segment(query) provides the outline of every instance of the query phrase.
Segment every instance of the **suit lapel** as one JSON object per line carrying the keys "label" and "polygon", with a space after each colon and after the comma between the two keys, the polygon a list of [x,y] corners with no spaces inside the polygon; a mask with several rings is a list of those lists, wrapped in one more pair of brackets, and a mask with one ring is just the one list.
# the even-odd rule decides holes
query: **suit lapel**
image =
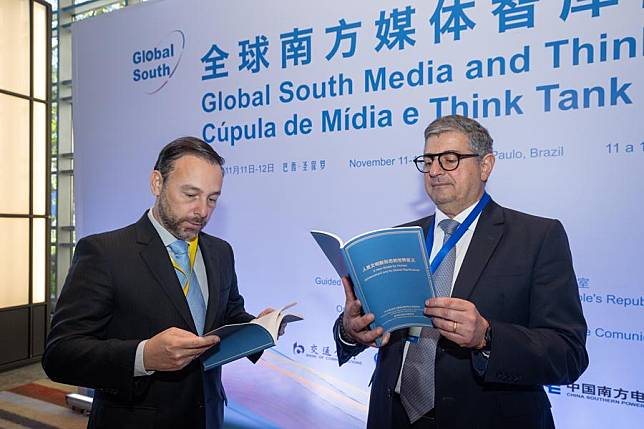
{"label": "suit lapel", "polygon": [[[435,215],[431,215],[431,216],[424,218],[420,220],[418,226],[422,226],[424,236],[427,237],[429,230],[430,226],[434,223]],[[428,252],[431,252],[431,249],[427,249]]]}
{"label": "suit lapel", "polygon": [[208,285],[208,299],[205,323],[204,332],[209,332],[212,328],[215,322],[217,310],[219,306],[219,302],[220,284],[221,280],[220,275],[220,267],[218,267],[216,251],[213,249],[208,240],[203,234],[200,234],[199,244],[206,270]]}
{"label": "suit lapel", "polygon": [[452,297],[467,299],[469,298],[480,276],[501,238],[503,234],[503,230],[504,218],[502,208],[491,200],[480,216],[470,244],[453,288]]}
{"label": "suit lapel", "polygon": [[145,246],[140,253],[141,257],[160,287],[167,296],[191,330],[196,333],[196,329],[185,296],[184,296],[176,274],[170,262],[168,254],[159,236],[148,218],[147,213],[136,223],[137,235],[137,242]]}

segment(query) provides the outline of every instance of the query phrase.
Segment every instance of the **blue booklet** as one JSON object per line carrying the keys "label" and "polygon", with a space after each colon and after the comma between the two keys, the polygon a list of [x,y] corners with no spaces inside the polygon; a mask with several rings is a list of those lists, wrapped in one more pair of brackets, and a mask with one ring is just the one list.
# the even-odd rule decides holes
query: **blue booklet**
{"label": "blue booklet", "polygon": [[221,340],[219,344],[213,347],[203,354],[201,358],[204,369],[208,370],[222,365],[246,356],[252,355],[275,345],[283,325],[304,319],[300,316],[286,313],[287,309],[296,304],[292,303],[280,309],[246,323],[225,325],[207,333],[203,336],[214,335],[219,336]]}
{"label": "blue booklet", "polygon": [[425,300],[436,296],[431,276],[424,234],[421,227],[399,227],[372,231],[359,235],[344,243],[336,235],[321,231],[311,231],[312,235],[335,269],[340,277],[349,276],[352,280],[356,297],[360,300],[364,313],[373,313],[376,317],[370,329],[381,326],[388,332],[404,328],[413,327],[432,326],[431,319],[423,313]]}

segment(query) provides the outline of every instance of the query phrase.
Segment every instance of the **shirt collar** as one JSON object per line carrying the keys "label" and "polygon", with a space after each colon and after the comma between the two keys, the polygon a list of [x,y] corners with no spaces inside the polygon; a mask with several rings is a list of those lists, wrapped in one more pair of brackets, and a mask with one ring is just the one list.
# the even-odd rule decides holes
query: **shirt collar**
{"label": "shirt collar", "polygon": [[[453,219],[462,224],[472,211],[479,201],[476,202],[461,212],[456,216]],[[450,218],[448,216],[437,207],[436,206],[435,215],[435,220],[434,224],[438,225],[442,220]],[[474,231],[476,227],[480,213],[467,229],[473,231]]]}
{"label": "shirt collar", "polygon": [[167,230],[154,216],[151,208],[148,212],[148,217],[162,240],[163,244],[167,247],[174,242],[179,240]]}

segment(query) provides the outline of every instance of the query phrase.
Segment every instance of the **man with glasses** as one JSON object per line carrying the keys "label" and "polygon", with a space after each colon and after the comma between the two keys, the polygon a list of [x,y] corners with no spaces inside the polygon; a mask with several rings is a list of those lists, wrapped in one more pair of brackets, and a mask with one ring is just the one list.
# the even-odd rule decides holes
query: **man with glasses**
{"label": "man with glasses", "polygon": [[375,343],[376,337],[383,337],[372,382],[368,428],[554,428],[553,419],[543,385],[570,384],[587,368],[588,360],[585,344],[587,326],[582,311],[567,237],[560,221],[529,215],[498,206],[484,190],[495,163],[490,134],[477,121],[453,114],[436,120],[426,128],[424,153],[413,161],[423,175],[426,190],[436,207],[435,214],[408,224],[422,226],[426,234],[433,277],[438,296],[425,302],[425,314],[432,317],[434,328],[414,328],[387,333],[380,327],[370,330],[369,325],[374,319],[373,314],[362,314],[349,279],[343,278],[346,298],[345,309],[333,327],[340,365]]}

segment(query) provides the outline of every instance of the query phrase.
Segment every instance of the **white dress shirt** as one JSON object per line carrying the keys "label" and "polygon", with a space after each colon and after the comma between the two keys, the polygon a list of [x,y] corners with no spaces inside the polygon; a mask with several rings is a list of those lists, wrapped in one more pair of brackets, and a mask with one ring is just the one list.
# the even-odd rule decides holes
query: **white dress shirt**
{"label": "white dress shirt", "polygon": [[[207,276],[203,257],[200,248],[198,247],[194,263],[194,271],[198,281],[205,302],[207,307],[209,294]],[[178,239],[168,231],[152,214],[152,208],[148,212],[148,217],[161,239],[168,253],[169,258],[173,258],[169,246]],[[138,345],[136,351],[134,371],[134,376],[152,375],[155,371],[146,371],[144,366],[143,353],[145,344],[148,340],[143,340]]]}
{"label": "white dress shirt", "polygon": [[[480,216],[479,213],[462,236],[457,242],[455,246],[456,250],[456,257],[453,277],[451,287],[452,291],[459,272],[470,244],[474,232]],[[432,248],[430,252],[430,262],[433,260],[442,247],[445,234],[443,230],[438,226],[441,221],[450,218],[436,207],[434,226],[434,236]],[[457,215],[453,219],[462,224],[472,211],[478,202],[478,201]],[[409,345],[407,340],[404,347],[402,364],[395,390],[399,394],[403,369]],[[410,328],[410,330],[414,330],[418,333],[421,331],[417,328]]]}

